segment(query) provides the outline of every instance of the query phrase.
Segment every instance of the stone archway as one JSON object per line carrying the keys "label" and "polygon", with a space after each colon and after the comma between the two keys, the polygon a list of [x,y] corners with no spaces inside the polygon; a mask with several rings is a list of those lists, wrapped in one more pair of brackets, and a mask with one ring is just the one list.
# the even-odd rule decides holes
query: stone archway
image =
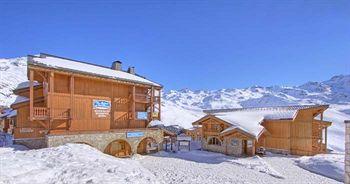
{"label": "stone archway", "polygon": [[159,148],[157,141],[153,138],[151,137],[147,137],[143,139],[139,142],[139,143],[137,147],[137,154],[140,154],[145,155],[151,153],[157,152]]}
{"label": "stone archway", "polygon": [[130,144],[125,140],[121,139],[118,139],[113,141],[108,144],[104,151],[104,153],[114,156],[119,157],[129,157],[131,154],[132,153]]}

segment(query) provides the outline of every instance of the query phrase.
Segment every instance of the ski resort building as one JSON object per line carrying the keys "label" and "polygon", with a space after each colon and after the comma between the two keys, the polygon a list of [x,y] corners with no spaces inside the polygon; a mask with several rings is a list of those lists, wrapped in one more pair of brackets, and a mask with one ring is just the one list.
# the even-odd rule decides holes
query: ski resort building
{"label": "ski resort building", "polygon": [[117,61],[113,63],[111,68],[46,54],[40,54],[40,56],[28,56],[28,77],[29,81],[20,85],[13,92],[20,96],[11,107],[17,110],[16,125],[14,129],[14,141],[32,148],[38,148],[55,146],[67,143],[83,143],[88,144],[106,153],[121,157],[136,153],[146,153],[148,149],[155,149],[154,147],[163,141],[163,131],[156,128],[147,128],[149,123],[153,120],[160,120],[161,106],[161,85],[136,74],[134,67],[129,67],[128,71],[123,71],[121,62]]}
{"label": "ski resort building", "polygon": [[255,108],[222,109],[218,110],[208,110],[204,111],[207,115],[193,123],[194,126],[202,125],[202,148],[209,151],[220,152],[225,154],[238,156],[245,155],[254,155],[258,148],[264,148],[269,151],[281,153],[285,153],[299,155],[313,155],[327,152],[327,129],[332,123],[323,120],[323,113],[328,107],[328,105],[307,105],[305,106],[293,106],[277,107]]}

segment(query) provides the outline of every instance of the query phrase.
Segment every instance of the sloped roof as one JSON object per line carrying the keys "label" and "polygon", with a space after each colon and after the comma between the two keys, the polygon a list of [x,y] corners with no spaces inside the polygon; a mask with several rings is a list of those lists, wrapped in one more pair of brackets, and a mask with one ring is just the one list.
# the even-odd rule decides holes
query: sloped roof
{"label": "sloped roof", "polygon": [[255,136],[258,136],[264,128],[261,124],[262,120],[294,119],[298,111],[298,110],[319,107],[323,107],[327,108],[327,105],[301,105],[299,106],[290,106],[268,107],[263,107],[243,108],[227,109],[223,109],[205,110],[204,112],[210,115],[220,119],[232,125],[232,127],[225,129],[220,133],[225,133],[234,129],[238,128],[247,132]]}
{"label": "sloped roof", "polygon": [[7,117],[9,118],[13,117],[17,115],[17,110],[12,110]]}
{"label": "sloped roof", "polygon": [[25,102],[29,102],[29,98],[21,96],[17,96],[16,101],[15,99],[15,103],[14,101],[11,105],[14,105],[19,104]]}
{"label": "sloped roof", "polygon": [[40,54],[40,56],[28,56],[28,64],[30,65],[39,66],[47,68],[58,69],[66,71],[81,73],[91,75],[97,76],[105,78],[114,79],[122,81],[131,82],[161,87],[161,85],[138,75],[131,74],[127,72],[123,71],[119,71],[103,66],[93,64],[64,58],[47,54]]}
{"label": "sloped roof", "polygon": [[[17,85],[18,86],[14,89],[17,90],[24,89],[25,88],[29,88],[29,81],[24,81],[26,82],[23,82]],[[38,86],[41,84],[37,82],[38,81],[33,81],[33,86]]]}

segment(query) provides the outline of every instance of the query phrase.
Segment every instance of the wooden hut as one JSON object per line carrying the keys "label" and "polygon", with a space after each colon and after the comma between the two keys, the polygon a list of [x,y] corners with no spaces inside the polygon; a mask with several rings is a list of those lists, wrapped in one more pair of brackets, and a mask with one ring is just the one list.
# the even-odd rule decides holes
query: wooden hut
{"label": "wooden hut", "polygon": [[[148,123],[155,119],[160,119],[161,114],[161,92],[162,86],[135,73],[135,67],[130,67],[127,72],[122,70],[122,63],[118,61],[112,63],[111,68],[47,54],[40,54],[40,56],[28,56],[28,82],[21,85],[13,92],[23,98],[11,105],[18,113],[14,136],[16,142],[24,144],[30,147],[45,147],[67,142],[81,142],[89,144],[113,155],[125,156],[136,152],[138,144],[150,136],[157,140],[162,140],[162,131],[147,128]],[[103,134],[107,138],[116,140],[103,140],[98,144],[92,139],[95,134]],[[70,139],[62,139],[63,135],[70,135]],[[102,141],[110,141],[105,143]]]}
{"label": "wooden hut", "polygon": [[204,111],[207,115],[193,123],[193,125],[202,125],[202,147],[207,150],[225,153],[231,155],[254,155],[256,149],[262,147],[273,152],[285,153],[299,155],[313,155],[327,152],[327,128],[332,123],[323,120],[323,113],[328,107],[328,105],[307,105],[305,106],[266,107],[264,108],[246,108],[228,109],[210,110]]}

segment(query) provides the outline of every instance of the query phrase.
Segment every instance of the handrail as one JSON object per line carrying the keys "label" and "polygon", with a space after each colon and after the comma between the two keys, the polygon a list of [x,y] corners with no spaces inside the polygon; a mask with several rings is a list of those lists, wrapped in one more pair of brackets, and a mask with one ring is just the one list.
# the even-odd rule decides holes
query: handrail
{"label": "handrail", "polygon": [[43,107],[34,107],[33,110],[33,117],[36,119],[46,119],[50,118],[59,119],[69,119],[71,115],[70,110],[71,109],[65,108],[54,108],[50,110],[49,108]]}
{"label": "handrail", "polygon": [[39,119],[44,119],[49,117],[49,112],[48,108],[44,107],[34,107],[33,110],[33,117]]}

